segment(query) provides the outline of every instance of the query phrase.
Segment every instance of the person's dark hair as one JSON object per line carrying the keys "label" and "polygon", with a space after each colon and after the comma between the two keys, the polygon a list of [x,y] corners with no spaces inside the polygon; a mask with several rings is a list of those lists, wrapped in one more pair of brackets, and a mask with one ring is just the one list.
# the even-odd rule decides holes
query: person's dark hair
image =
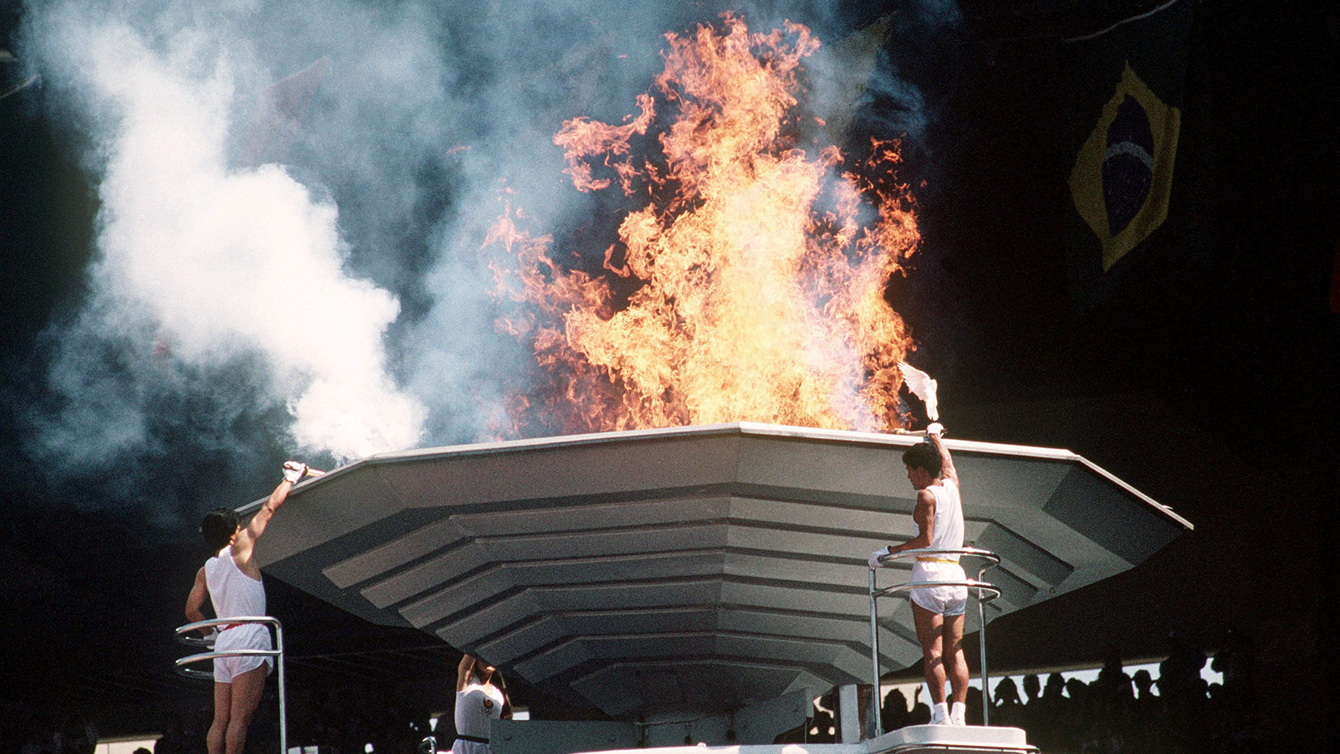
{"label": "person's dark hair", "polygon": [[910,468],[919,468],[925,470],[934,478],[939,478],[942,470],[942,461],[939,451],[929,442],[924,442],[907,449],[904,453],[902,458],[905,465]]}
{"label": "person's dark hair", "polygon": [[218,508],[209,512],[204,518],[200,527],[200,531],[211,551],[216,552],[226,546],[240,524],[240,516],[233,510],[225,508]]}

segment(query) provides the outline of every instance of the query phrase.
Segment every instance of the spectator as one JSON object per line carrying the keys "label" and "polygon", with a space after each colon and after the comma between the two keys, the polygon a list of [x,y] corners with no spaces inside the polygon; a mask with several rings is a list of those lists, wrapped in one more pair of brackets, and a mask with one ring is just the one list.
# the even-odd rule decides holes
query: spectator
{"label": "spectator", "polygon": [[909,708],[907,699],[900,689],[893,689],[885,696],[881,712],[881,721],[882,729],[887,732],[901,728],[909,725],[912,718]]}
{"label": "spectator", "polygon": [[1041,684],[1037,674],[1031,674],[1024,677],[1023,684],[1023,690],[1026,695],[1025,703],[1030,704],[1034,703],[1040,698],[1041,690]]}
{"label": "spectator", "polygon": [[1017,726],[1020,722],[1021,701],[1019,697],[1017,685],[1012,678],[1006,677],[996,686],[992,701],[991,720],[992,725],[1007,726]]}
{"label": "spectator", "polygon": [[982,695],[979,693],[968,693],[965,698],[965,724],[978,725],[982,725],[984,720]]}
{"label": "spectator", "polygon": [[916,725],[928,724],[931,719],[931,711],[929,706],[920,699],[920,688],[918,688],[909,715],[909,724]]}
{"label": "spectator", "polygon": [[821,743],[829,743],[834,741],[835,737],[833,726],[834,722],[834,717],[825,709],[819,706],[813,718],[813,725],[809,739],[810,742]]}

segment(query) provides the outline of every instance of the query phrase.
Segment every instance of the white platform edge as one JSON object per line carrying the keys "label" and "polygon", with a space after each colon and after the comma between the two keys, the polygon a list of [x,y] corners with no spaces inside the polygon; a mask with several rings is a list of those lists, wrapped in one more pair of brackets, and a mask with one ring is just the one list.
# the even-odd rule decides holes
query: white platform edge
{"label": "white platform edge", "polygon": [[1023,729],[1011,727],[978,726],[918,725],[909,726],[854,744],[805,744],[714,746],[700,745],[607,750],[599,752],[585,752],[581,754],[882,754],[906,749],[917,750],[923,746],[949,752],[961,749],[973,751],[996,750],[1003,752],[1024,752],[1037,750],[1026,742],[1026,734]]}

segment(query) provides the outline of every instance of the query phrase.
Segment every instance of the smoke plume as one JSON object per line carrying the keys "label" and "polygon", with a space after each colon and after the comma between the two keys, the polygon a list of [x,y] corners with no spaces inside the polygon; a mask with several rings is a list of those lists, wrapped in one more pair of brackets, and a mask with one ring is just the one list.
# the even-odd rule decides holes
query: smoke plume
{"label": "smoke plume", "polygon": [[[456,4],[338,0],[149,0],[110,4],[89,0],[50,0],[27,5],[21,48],[42,70],[47,108],[81,159],[98,204],[93,255],[78,310],[47,329],[46,398],[32,410],[32,452],[50,468],[116,476],[131,496],[138,480],[184,460],[240,467],[289,455],[336,464],[389,450],[483,439],[496,433],[505,394],[524,387],[530,357],[496,328],[490,261],[481,242],[508,202],[523,208],[535,225],[579,234],[595,200],[570,188],[561,151],[551,140],[566,119],[581,115],[615,121],[627,113],[658,69],[664,34],[714,19],[721,8],[666,9],[660,4],[540,0]],[[760,22],[777,22],[794,4],[828,24],[840,16],[825,3],[800,3],[759,9]]]}

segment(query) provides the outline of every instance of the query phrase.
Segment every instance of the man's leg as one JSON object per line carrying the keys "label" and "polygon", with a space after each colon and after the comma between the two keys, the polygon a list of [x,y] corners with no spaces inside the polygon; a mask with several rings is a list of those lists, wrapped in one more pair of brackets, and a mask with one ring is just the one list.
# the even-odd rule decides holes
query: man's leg
{"label": "man's leg", "polygon": [[951,687],[951,701],[965,704],[969,680],[969,671],[962,645],[963,632],[965,621],[964,614],[953,616],[944,616],[943,621],[943,654],[944,672],[947,676]]}
{"label": "man's leg", "polygon": [[232,702],[226,734],[226,754],[242,754],[245,745],[247,732],[255,711],[259,705],[264,687],[268,666],[264,665],[233,677]]}
{"label": "man's leg", "polygon": [[208,754],[225,754],[225,733],[229,725],[232,702],[231,692],[232,686],[228,683],[214,682],[214,716],[207,735],[207,746]]}
{"label": "man's leg", "polygon": [[923,650],[924,674],[928,686],[932,704],[943,704],[945,700],[944,688],[946,679],[946,673],[942,658],[942,638],[943,616],[923,608],[911,602],[917,636]]}

